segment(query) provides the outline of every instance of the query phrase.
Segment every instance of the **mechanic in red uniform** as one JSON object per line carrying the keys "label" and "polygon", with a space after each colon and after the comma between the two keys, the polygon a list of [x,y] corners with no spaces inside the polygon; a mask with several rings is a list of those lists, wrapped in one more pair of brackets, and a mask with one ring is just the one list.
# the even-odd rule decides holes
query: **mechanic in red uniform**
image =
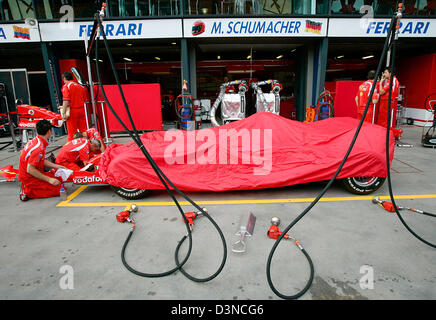
{"label": "mechanic in red uniform", "polygon": [[[382,78],[377,84],[377,92],[379,96],[377,119],[376,124],[386,127],[387,125],[388,109],[389,93],[389,89],[391,78],[390,68],[386,67],[383,72]],[[393,116],[391,120],[395,128],[395,122],[397,109],[399,89],[399,82],[395,75],[392,79],[393,83],[391,101],[391,113],[393,109]]]}
{"label": "mechanic in red uniform", "polygon": [[90,159],[97,155],[103,153],[106,148],[106,146],[102,138],[97,129],[93,128],[92,128],[90,129],[89,129],[84,132],[78,132],[73,135],[73,139],[84,138],[88,140],[94,139],[99,141],[101,146],[99,150],[92,152],[90,152],[89,157]]}
{"label": "mechanic in red uniform", "polygon": [[68,141],[72,141],[74,132],[84,132],[87,128],[85,115],[84,104],[87,98],[86,89],[76,82],[74,82],[72,74],[68,72],[64,72],[62,75],[62,79],[65,85],[62,87],[63,105],[61,109],[65,110],[69,110],[69,114],[66,112],[61,112],[65,120],[67,120]]}
{"label": "mechanic in red uniform", "polygon": [[91,128],[82,133],[84,138],[89,139],[87,140],[95,139],[99,141],[100,141],[101,145],[100,151],[103,152],[106,148],[106,146],[99,132],[96,128]]}
{"label": "mechanic in red uniform", "polygon": [[[357,119],[359,120],[362,118],[370,92],[374,82],[375,75],[375,71],[373,70],[368,72],[367,78],[368,80],[364,82],[360,85],[357,93],[355,99],[356,104],[357,108]],[[373,123],[374,115],[374,107],[377,100],[376,94],[374,91],[373,98],[373,102],[369,105],[367,113],[364,121]]]}
{"label": "mechanic in red uniform", "polygon": [[20,155],[19,170],[19,179],[22,183],[20,193],[20,200],[25,201],[35,198],[43,198],[60,196],[61,181],[56,178],[52,172],[44,172],[45,168],[53,169],[64,168],[62,165],[55,164],[45,159],[45,152],[48,144],[47,140],[51,134],[52,126],[48,120],[39,120],[36,125],[37,136],[26,144]]}
{"label": "mechanic in red uniform", "polygon": [[86,139],[82,138],[77,138],[70,141],[65,144],[61,149],[58,154],[56,158],[56,163],[74,171],[78,171],[86,165],[86,163],[90,158],[90,152],[95,152],[99,150],[101,146],[99,141],[94,139],[90,141]]}

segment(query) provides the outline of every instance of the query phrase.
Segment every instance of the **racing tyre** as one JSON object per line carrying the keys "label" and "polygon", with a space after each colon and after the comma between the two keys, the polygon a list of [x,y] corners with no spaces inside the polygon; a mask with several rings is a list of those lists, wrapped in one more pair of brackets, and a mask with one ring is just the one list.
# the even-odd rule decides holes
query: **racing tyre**
{"label": "racing tyre", "polygon": [[342,186],[348,191],[354,194],[363,195],[369,194],[379,189],[383,184],[386,178],[374,177],[353,177],[347,178],[341,180]]}
{"label": "racing tyre", "polygon": [[121,197],[125,199],[132,200],[141,199],[147,196],[149,192],[149,190],[143,189],[131,189],[114,186],[111,185],[112,190],[118,195]]}

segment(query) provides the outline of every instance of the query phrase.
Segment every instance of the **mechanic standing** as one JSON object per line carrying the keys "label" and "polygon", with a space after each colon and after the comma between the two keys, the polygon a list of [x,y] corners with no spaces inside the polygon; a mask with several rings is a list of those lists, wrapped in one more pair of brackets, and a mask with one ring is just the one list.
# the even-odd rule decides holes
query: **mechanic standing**
{"label": "mechanic standing", "polygon": [[78,171],[85,166],[87,161],[89,161],[90,157],[90,153],[99,151],[101,146],[100,142],[94,139],[88,140],[80,137],[68,142],[61,148],[56,159],[56,164],[61,165],[69,169],[74,171]]}
{"label": "mechanic standing", "polygon": [[381,80],[377,83],[376,87],[377,93],[379,98],[378,105],[377,119],[376,124],[386,127],[387,123],[389,95],[389,89],[391,78],[392,78],[393,83],[391,101],[391,113],[393,109],[393,116],[391,120],[395,128],[395,122],[397,109],[399,90],[399,81],[394,75],[393,79],[389,67],[386,67],[383,72]]}
{"label": "mechanic standing", "polygon": [[[372,87],[374,83],[375,73],[374,69],[368,72],[367,81],[363,82],[359,87],[355,100],[357,108],[357,119],[359,120],[362,118],[369,96]],[[374,91],[372,102],[369,106],[365,119],[365,121],[373,123],[375,122],[374,113],[374,108],[377,101],[376,93]]]}
{"label": "mechanic standing", "polygon": [[61,181],[56,178],[52,172],[44,172],[44,168],[54,169],[65,168],[62,166],[51,162],[45,159],[45,152],[48,144],[47,140],[51,134],[52,126],[48,120],[39,120],[36,125],[37,136],[26,144],[20,155],[19,170],[19,180],[21,181],[20,200],[25,201],[35,198],[43,198],[60,196]]}
{"label": "mechanic standing", "polygon": [[79,84],[73,81],[73,75],[69,72],[64,72],[62,75],[62,79],[65,85],[62,87],[63,105],[60,107],[62,118],[67,121],[68,141],[73,140],[73,134],[77,132],[82,132],[87,130],[84,106],[84,104],[87,98],[86,89]]}

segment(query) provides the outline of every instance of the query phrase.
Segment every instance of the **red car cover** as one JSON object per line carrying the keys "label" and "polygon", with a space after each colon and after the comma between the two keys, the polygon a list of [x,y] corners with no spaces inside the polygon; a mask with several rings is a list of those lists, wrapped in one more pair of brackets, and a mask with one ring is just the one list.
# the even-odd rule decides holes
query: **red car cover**
{"label": "red car cover", "polygon": [[[257,113],[247,118],[223,126],[193,131],[158,131],[146,133],[141,136],[144,145],[162,170],[180,190],[216,191],[272,188],[331,179],[348,149],[359,122],[352,118],[332,118],[311,123],[303,123],[287,119],[271,113]],[[99,168],[102,178],[112,185],[125,188],[156,189],[165,189],[135,142],[124,145],[113,144],[108,147],[101,159]],[[338,178],[365,176],[386,177],[385,144],[386,128],[368,123],[364,123],[355,145]],[[390,147],[390,163],[394,154],[394,138],[391,134]]]}

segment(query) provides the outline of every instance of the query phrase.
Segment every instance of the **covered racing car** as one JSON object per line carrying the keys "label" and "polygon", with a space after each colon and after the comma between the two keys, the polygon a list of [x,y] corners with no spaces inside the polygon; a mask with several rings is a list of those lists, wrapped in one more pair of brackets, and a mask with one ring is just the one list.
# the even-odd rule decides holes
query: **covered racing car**
{"label": "covered racing car", "polygon": [[[222,126],[194,131],[158,131],[145,133],[140,138],[160,168],[177,187],[186,191],[216,191],[243,190],[280,187],[319,181],[328,180],[334,175],[348,148],[358,125],[358,120],[350,118],[332,118],[311,123],[303,123],[287,119],[275,114],[262,112],[253,115],[245,119]],[[110,145],[102,156],[99,164],[98,173],[101,179],[112,186],[116,193],[127,199],[136,199],[144,196],[147,190],[164,188],[135,142],[124,145],[116,144]],[[358,194],[368,194],[378,189],[383,183],[387,174],[385,155],[385,128],[368,123],[364,123],[353,150],[338,177],[348,191]],[[392,162],[394,151],[394,138],[391,134],[390,145],[390,162]]]}

